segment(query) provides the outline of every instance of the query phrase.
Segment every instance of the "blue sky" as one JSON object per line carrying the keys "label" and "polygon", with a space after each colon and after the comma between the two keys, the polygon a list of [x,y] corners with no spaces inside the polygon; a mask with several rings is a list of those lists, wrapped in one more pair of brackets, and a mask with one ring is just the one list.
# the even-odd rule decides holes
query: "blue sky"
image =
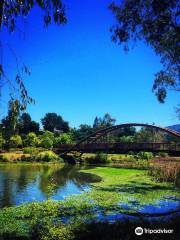
{"label": "blue sky", "polygon": [[[39,121],[48,112],[55,112],[63,116],[64,119],[68,121],[72,127],[78,126],[82,123],[92,124],[95,116],[101,116],[108,111],[117,121],[117,123],[133,122],[154,123],[164,126],[174,124],[178,122],[174,109],[178,102],[178,95],[170,92],[164,105],[158,102],[151,90],[153,82],[154,73],[161,69],[161,65],[158,57],[154,54],[153,50],[142,42],[137,43],[135,47],[128,54],[124,53],[122,48],[111,41],[111,36],[109,29],[114,22],[114,19],[107,7],[110,0],[89,1],[77,0],[78,1],[67,0],[67,7],[68,23],[63,26],[55,26],[54,24],[45,29],[42,23],[42,14],[38,9],[34,9],[25,21],[20,22],[20,27],[24,33],[23,35],[19,30],[10,35],[4,30],[2,34],[2,39],[14,48],[19,58],[31,68],[31,76],[26,78],[26,85],[31,96],[36,100],[36,104],[28,107],[28,111],[34,120]],[[13,76],[15,69],[13,60],[10,50],[3,61],[7,63],[9,75]]]}

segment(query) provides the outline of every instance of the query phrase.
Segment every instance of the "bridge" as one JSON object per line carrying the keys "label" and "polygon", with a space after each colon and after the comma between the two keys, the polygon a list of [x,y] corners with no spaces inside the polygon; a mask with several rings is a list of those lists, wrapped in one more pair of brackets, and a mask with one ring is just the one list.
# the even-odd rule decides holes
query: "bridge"
{"label": "bridge", "polygon": [[[170,129],[148,124],[140,123],[126,123],[122,124],[108,127],[97,131],[93,133],[76,144],[60,144],[55,147],[54,151],[59,154],[66,154],[73,151],[77,151],[83,153],[88,153],[97,152],[101,151],[109,153],[126,153],[130,151],[138,152],[139,151],[143,151],[160,152],[162,151],[175,154],[176,155],[180,155],[180,133]],[[143,142],[108,142],[107,139],[108,134],[114,134],[120,129],[126,128],[128,127],[144,127],[152,129],[155,131],[160,131],[178,139],[178,142],[168,142],[164,143],[158,142],[160,143],[150,142],[149,143]]]}

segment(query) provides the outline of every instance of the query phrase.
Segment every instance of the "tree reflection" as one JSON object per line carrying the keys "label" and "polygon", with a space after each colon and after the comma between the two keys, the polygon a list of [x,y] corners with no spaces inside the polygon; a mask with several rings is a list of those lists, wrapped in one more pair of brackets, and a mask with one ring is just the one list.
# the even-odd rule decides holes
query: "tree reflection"
{"label": "tree reflection", "polygon": [[[97,181],[100,181],[100,177],[93,175],[87,173],[79,172],[79,170],[86,168],[81,166],[66,165],[62,164],[62,165],[56,164],[52,165],[36,164],[0,164],[0,207],[16,205],[18,201],[22,202],[27,201],[32,201],[32,198],[36,197],[39,201],[37,194],[43,193],[43,196],[41,200],[50,198],[54,195],[60,190],[68,192],[68,184],[71,183],[72,187],[71,191],[77,189],[81,190],[89,183]],[[18,197],[21,200],[17,200]]]}

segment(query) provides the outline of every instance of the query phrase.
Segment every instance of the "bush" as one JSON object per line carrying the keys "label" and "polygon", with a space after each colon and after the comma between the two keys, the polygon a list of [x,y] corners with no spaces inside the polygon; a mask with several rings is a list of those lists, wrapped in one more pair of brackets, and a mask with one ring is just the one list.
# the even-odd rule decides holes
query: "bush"
{"label": "bush", "polygon": [[40,146],[46,149],[51,149],[53,146],[53,140],[48,137],[43,137],[41,140]]}
{"label": "bush", "polygon": [[31,155],[40,151],[36,148],[34,147],[25,147],[27,148],[23,148],[23,153],[26,154],[31,154]]}
{"label": "bush", "polygon": [[138,158],[148,160],[152,158],[153,158],[153,153],[151,152],[139,152],[138,154]]}
{"label": "bush", "polygon": [[68,144],[72,143],[72,136],[70,134],[64,133],[60,135],[61,136],[56,137],[54,143],[57,144]]}
{"label": "bush", "polygon": [[94,164],[101,163],[101,164],[106,163],[110,163],[111,161],[112,160],[108,159],[107,154],[101,153],[97,153],[96,155],[85,159],[86,162],[90,164]]}
{"label": "bush", "polygon": [[9,160],[8,156],[4,155],[0,155],[0,161],[3,162],[10,162],[10,158]]}
{"label": "bush", "polygon": [[15,135],[11,137],[9,143],[10,147],[15,148],[20,147],[18,146],[22,146],[22,141],[21,136],[17,135]]}
{"label": "bush", "polygon": [[29,133],[28,133],[24,141],[24,145],[30,147],[28,146],[34,147],[39,145],[40,144],[40,140],[38,138],[35,133],[31,132]]}
{"label": "bush", "polygon": [[158,156],[163,157],[168,157],[168,153],[164,152],[160,152],[159,151]]}
{"label": "bush", "polygon": [[58,155],[51,151],[45,151],[41,152],[36,155],[35,155],[34,159],[35,157],[35,161],[43,161],[47,162],[56,161],[60,160],[60,157]]}
{"label": "bush", "polygon": [[51,149],[53,146],[54,140],[55,142],[54,134],[52,132],[46,131],[45,131],[43,135],[41,137],[40,142],[40,146],[46,149]]}
{"label": "bush", "polygon": [[136,155],[133,151],[129,151],[128,154],[129,155]]}

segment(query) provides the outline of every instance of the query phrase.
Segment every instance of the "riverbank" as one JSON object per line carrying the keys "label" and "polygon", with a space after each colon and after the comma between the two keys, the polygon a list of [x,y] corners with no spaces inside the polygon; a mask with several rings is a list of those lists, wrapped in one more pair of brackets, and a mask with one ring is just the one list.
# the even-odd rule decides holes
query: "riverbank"
{"label": "riverbank", "polygon": [[[180,190],[170,183],[165,182],[161,183],[154,180],[147,174],[147,170],[127,169],[108,167],[99,167],[83,170],[80,172],[98,175],[102,180],[98,182],[91,183],[91,189],[79,195],[71,196],[62,201],[47,201],[40,203],[35,202],[17,207],[11,207],[0,210],[0,234],[5,239],[38,239],[47,240],[62,239],[123,239],[129,239],[129,236],[134,237],[134,227],[141,223],[141,226],[152,227],[154,223],[160,227],[174,228],[179,222],[179,215],[177,215],[180,210],[178,199],[180,199]],[[179,234],[176,229],[175,233],[178,238]],[[155,234],[153,239],[157,239]]]}

